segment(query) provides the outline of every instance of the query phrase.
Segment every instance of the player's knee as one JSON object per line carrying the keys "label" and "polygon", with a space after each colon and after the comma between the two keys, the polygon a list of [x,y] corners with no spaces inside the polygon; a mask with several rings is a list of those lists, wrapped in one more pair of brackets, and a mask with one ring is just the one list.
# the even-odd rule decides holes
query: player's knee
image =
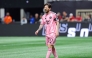
{"label": "player's knee", "polygon": [[52,47],[50,45],[48,48],[48,51],[52,51]]}
{"label": "player's knee", "polygon": [[50,44],[48,44],[48,48],[52,48],[52,45]]}
{"label": "player's knee", "polygon": [[54,45],[52,45],[52,48],[54,48]]}
{"label": "player's knee", "polygon": [[48,51],[52,51],[52,45],[48,44]]}

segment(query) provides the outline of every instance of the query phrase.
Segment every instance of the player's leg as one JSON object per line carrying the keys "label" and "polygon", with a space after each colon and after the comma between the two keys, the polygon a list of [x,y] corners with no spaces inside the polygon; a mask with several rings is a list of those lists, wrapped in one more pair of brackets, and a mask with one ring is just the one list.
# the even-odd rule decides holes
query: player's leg
{"label": "player's leg", "polygon": [[53,33],[51,38],[52,38],[51,44],[52,42],[52,52],[55,58],[59,58],[58,57],[56,50],[54,46],[56,41],[56,35],[54,34]]}
{"label": "player's leg", "polygon": [[52,45],[49,44],[49,39],[51,38],[47,37],[46,38],[46,44],[48,48],[46,56],[46,58],[50,58],[50,56],[52,52]]}
{"label": "player's leg", "polygon": [[48,44],[48,49],[47,53],[46,58],[50,58],[50,56],[52,52],[52,45],[50,44]]}
{"label": "player's leg", "polygon": [[58,58],[58,56],[55,48],[53,44],[52,48],[52,52],[55,58]]}

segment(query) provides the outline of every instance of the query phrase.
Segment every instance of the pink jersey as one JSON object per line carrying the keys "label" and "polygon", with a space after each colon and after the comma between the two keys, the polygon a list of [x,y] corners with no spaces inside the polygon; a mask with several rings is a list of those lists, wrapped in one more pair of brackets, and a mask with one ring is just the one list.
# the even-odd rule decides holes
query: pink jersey
{"label": "pink jersey", "polygon": [[42,16],[42,20],[41,24],[44,24],[45,26],[45,30],[46,36],[52,34],[52,33],[56,33],[56,21],[58,21],[56,14],[57,13],[51,12],[48,13],[50,14],[45,14]]}

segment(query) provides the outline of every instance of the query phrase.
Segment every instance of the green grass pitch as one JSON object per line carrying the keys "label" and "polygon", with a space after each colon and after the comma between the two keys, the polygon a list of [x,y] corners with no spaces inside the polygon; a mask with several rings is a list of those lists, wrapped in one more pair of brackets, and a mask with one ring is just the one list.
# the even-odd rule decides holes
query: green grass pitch
{"label": "green grass pitch", "polygon": [[[45,37],[0,37],[0,58],[45,58],[46,52],[47,52],[47,48],[45,44]],[[92,37],[83,38],[77,37],[72,38],[62,37],[58,37],[56,42],[56,46],[55,46],[57,50],[59,57],[60,58],[92,58]],[[52,54],[51,57],[52,58],[54,58]]]}

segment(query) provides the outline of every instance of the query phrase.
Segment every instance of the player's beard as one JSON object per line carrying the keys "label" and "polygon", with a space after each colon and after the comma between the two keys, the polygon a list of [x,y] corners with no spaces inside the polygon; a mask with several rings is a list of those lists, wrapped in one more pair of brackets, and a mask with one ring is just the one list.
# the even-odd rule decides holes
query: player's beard
{"label": "player's beard", "polygon": [[46,9],[42,10],[45,12],[43,13],[49,13],[49,10],[45,10]]}
{"label": "player's beard", "polygon": [[47,10],[46,12],[48,15],[49,11],[49,10]]}

